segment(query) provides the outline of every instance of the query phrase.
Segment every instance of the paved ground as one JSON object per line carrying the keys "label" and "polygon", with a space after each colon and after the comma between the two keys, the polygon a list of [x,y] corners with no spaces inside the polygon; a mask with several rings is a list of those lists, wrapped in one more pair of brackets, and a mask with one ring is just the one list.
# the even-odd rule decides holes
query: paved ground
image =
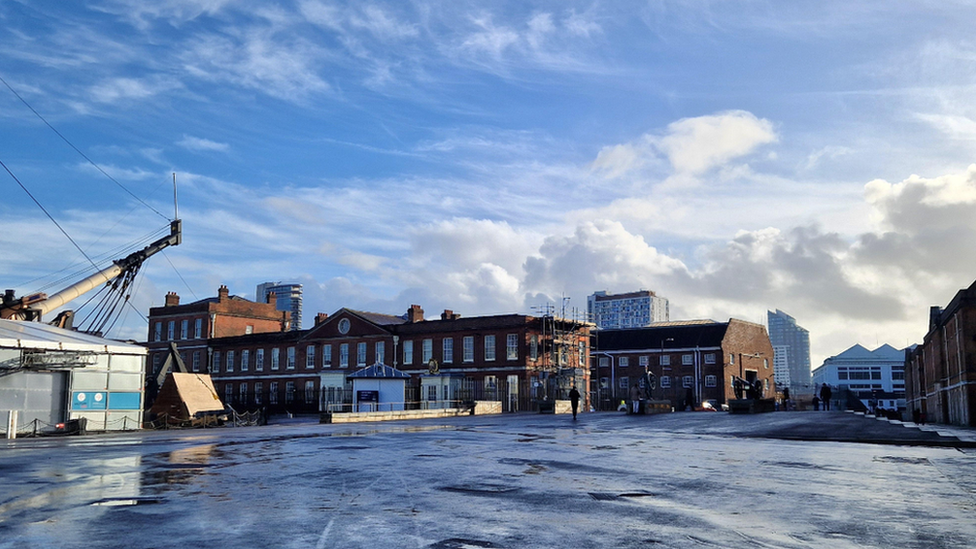
{"label": "paved ground", "polygon": [[322,425],[301,422],[248,428],[128,434],[0,442],[0,548],[183,547],[425,547],[446,549],[468,547],[976,547],[976,450],[963,439],[837,412],[799,412],[744,416],[715,413],[683,413],[649,417],[586,413],[575,422],[568,416],[512,415],[353,425]]}

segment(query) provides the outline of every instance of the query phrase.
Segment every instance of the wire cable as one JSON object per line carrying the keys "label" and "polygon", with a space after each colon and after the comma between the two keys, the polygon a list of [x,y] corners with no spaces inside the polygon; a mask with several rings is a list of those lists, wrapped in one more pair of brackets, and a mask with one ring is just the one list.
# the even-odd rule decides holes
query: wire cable
{"label": "wire cable", "polygon": [[79,149],[52,125],[37,111],[13,88],[0,75],[0,81],[30,110],[69,146],[106,177],[122,189],[136,200],[160,216],[168,221],[173,221],[144,201],[106,172]]}
{"label": "wire cable", "polygon": [[34,196],[26,187],[13,173],[1,159],[0,164],[7,172],[18,184],[24,191],[58,228],[62,233],[97,270],[97,266],[85,252],[68,234],[54,218]]}

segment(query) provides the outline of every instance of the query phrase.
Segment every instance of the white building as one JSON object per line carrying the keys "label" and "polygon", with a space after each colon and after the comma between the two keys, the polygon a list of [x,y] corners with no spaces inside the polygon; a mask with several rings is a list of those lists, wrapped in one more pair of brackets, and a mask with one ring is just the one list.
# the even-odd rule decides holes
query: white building
{"label": "white building", "polygon": [[813,371],[813,382],[819,386],[826,383],[836,389],[848,389],[854,393],[869,410],[876,405],[882,408],[902,411],[906,409],[904,372],[905,352],[886,344],[872,351],[858,344],[837,355],[827,358],[822,365]]}
{"label": "white building", "polygon": [[790,387],[791,381],[788,353],[788,347],[783,345],[773,345],[774,357],[774,377],[777,389],[781,390]]}
{"label": "white building", "polygon": [[[809,331],[798,325],[793,317],[778,309],[774,312],[767,311],[767,322],[769,338],[774,348],[779,347],[784,348],[784,352],[779,355],[781,362],[777,363],[774,356],[774,367],[778,370],[784,367],[789,368],[789,386],[793,394],[810,393],[815,389],[811,385],[811,372]],[[777,378],[777,387],[783,387],[788,386]]]}
{"label": "white building", "polygon": [[269,293],[276,293],[277,304],[276,308],[280,311],[289,311],[291,314],[291,330],[300,330],[302,326],[302,314],[303,288],[302,284],[284,284],[280,282],[267,282],[258,285],[256,289],[256,301],[266,303]]}
{"label": "white building", "polygon": [[36,322],[0,320],[0,429],[6,430],[8,423],[16,423],[15,431],[52,431],[57,424],[83,418],[87,419],[87,429],[93,431],[138,429],[141,425],[144,393],[143,389],[146,348],[97,337]]}
{"label": "white building", "polygon": [[665,298],[658,296],[653,291],[641,290],[640,291],[621,294],[609,294],[605,291],[598,291],[588,297],[588,312],[591,319],[599,329],[639,328],[644,327],[656,322],[669,322],[669,301]]}

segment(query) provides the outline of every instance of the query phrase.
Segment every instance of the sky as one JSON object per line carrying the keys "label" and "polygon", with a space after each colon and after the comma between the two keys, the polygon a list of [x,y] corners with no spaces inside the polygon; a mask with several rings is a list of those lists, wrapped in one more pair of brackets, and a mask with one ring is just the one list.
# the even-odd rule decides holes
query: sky
{"label": "sky", "polygon": [[184,241],[147,261],[113,337],[146,339],[148,310],[173,290],[186,302],[216,295],[218,285],[248,299],[265,280],[303,283],[305,320],[344,307],[399,315],[419,303],[430,318],[449,308],[465,316],[530,312],[548,303],[584,310],[589,293],[650,289],[670,300],[671,318],[764,321],[767,310],[784,310],[810,331],[813,367],[853,345],[903,347],[923,339],[930,305],[946,305],[976,274],[976,43],[971,32],[976,6],[967,2],[566,1],[508,2],[422,1],[374,2],[193,0],[44,2],[6,0],[0,7],[0,158],[9,171],[0,171],[0,282],[20,294],[57,290],[89,264],[118,258],[164,232],[174,214],[174,172]]}

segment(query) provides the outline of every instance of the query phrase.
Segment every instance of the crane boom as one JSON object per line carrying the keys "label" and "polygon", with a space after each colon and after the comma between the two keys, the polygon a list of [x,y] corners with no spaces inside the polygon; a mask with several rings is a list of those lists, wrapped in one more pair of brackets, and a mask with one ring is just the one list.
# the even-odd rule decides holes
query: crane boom
{"label": "crane boom", "polygon": [[11,290],[7,291],[0,306],[0,318],[9,318],[39,321],[43,315],[63,305],[97,287],[110,282],[128,270],[137,269],[148,258],[169,246],[179,245],[182,241],[182,221],[177,219],[170,223],[170,234],[153,242],[141,250],[132,253],[124,258],[114,261],[113,264],[50,296],[43,293],[33,294],[16,300]]}

